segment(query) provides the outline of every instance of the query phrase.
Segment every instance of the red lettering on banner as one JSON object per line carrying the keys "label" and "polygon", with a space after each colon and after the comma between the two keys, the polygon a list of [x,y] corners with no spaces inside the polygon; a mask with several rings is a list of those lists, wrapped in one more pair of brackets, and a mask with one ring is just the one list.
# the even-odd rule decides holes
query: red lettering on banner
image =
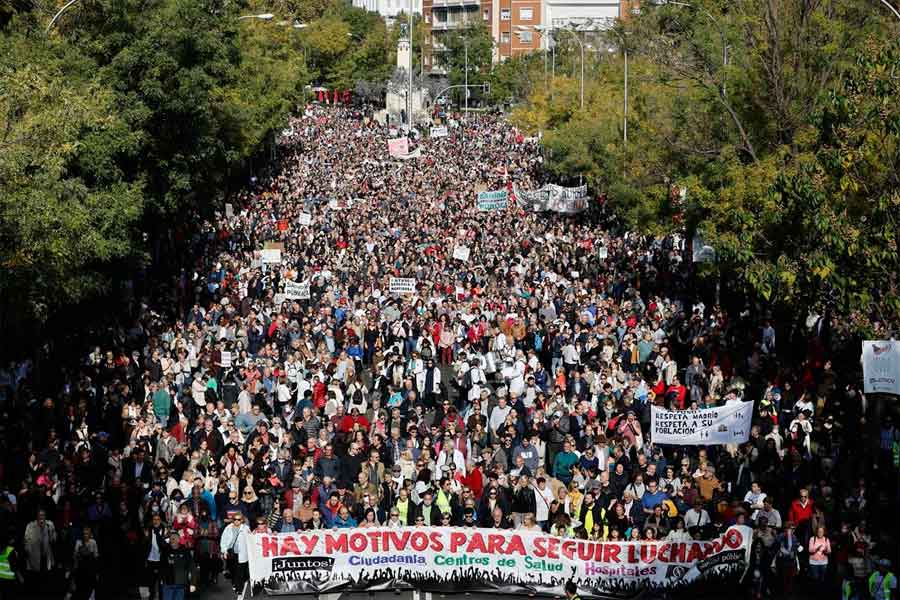
{"label": "red lettering on banner", "polygon": [[743,538],[739,530],[735,529],[731,529],[727,531],[724,537],[725,544],[732,549],[736,549],[740,548],[743,542]]}
{"label": "red lettering on banner", "polygon": [[450,535],[450,552],[455,552],[465,543],[466,539],[466,535],[462,533],[456,532],[452,532]]}
{"label": "red lettering on banner", "polygon": [[349,538],[349,546],[352,551],[357,553],[365,551],[368,545],[367,541],[367,537],[363,534],[359,533],[353,533]]}
{"label": "red lettering on banner", "polygon": [[493,554],[504,554],[503,549],[505,538],[504,534],[488,534],[488,545],[487,549],[488,553]]}
{"label": "red lettering on banner", "polygon": [[639,558],[637,552],[637,546],[631,543],[628,547],[628,554],[627,558],[628,562],[633,563],[639,562]]}
{"label": "red lettering on banner", "polygon": [[560,543],[560,540],[556,538],[549,538],[547,546],[547,558],[555,559],[559,559],[559,553],[558,551]]}
{"label": "red lettering on banner", "polygon": [[538,558],[542,558],[546,556],[546,547],[545,549],[546,538],[538,537],[534,539],[533,545],[534,547],[533,551],[533,555]]}
{"label": "red lettering on banner", "polygon": [[333,554],[337,552],[344,553],[348,553],[348,541],[346,533],[337,535],[330,534],[325,537],[325,554]]}
{"label": "red lettering on banner", "polygon": [[687,554],[687,558],[685,562],[694,562],[701,559],[703,555],[702,545],[698,543],[693,543],[690,545],[690,549]]}
{"label": "red lettering on banner", "polygon": [[381,551],[381,546],[380,542],[384,534],[380,532],[368,532],[367,535],[370,541],[373,551]]}
{"label": "red lettering on banner", "polygon": [[673,545],[672,554],[672,562],[687,562],[686,557],[686,545],[683,543],[677,543]]}
{"label": "red lettering on banner", "polygon": [[311,555],[313,554],[318,543],[318,536],[312,535],[310,536],[302,535],[298,537],[299,540],[304,546],[303,550],[305,555]]}
{"label": "red lettering on banner", "polygon": [[440,532],[432,532],[429,536],[431,541],[430,548],[432,551],[439,552],[443,551],[444,548],[443,543],[442,536]]}
{"label": "red lettering on banner", "polygon": [[670,562],[670,557],[667,553],[671,550],[671,546],[668,543],[664,543],[658,547],[657,552],[657,560],[664,562]]}
{"label": "red lettering on banner", "polygon": [[619,556],[620,552],[620,547],[616,545],[610,545],[608,544],[603,546],[603,557],[602,561],[608,563],[620,563],[620,558]]}
{"label": "red lettering on banner", "polygon": [[562,541],[561,548],[561,555],[567,559],[572,560],[574,557],[576,544],[574,540],[567,540]]}
{"label": "red lettering on banner", "polygon": [[[405,549],[409,539],[411,532],[409,531],[405,531],[398,535],[395,531],[391,531],[388,535],[395,550],[401,551]],[[387,544],[385,549],[387,551]]]}
{"label": "red lettering on banner", "polygon": [[429,539],[427,535],[423,532],[414,532],[411,537],[411,545],[414,550],[418,552],[424,551],[428,546]]}
{"label": "red lettering on banner", "polygon": [[295,539],[293,536],[287,536],[282,539],[282,543],[279,554],[282,555],[286,555],[290,554],[295,555],[301,555]]}
{"label": "red lettering on banner", "polygon": [[523,557],[526,553],[525,548],[521,536],[516,534],[511,536],[508,544],[506,550],[507,555],[517,554]]}
{"label": "red lettering on banner", "polygon": [[261,548],[263,557],[267,558],[278,554],[278,539],[266,536],[261,538]]}
{"label": "red lettering on banner", "polygon": [[482,536],[478,533],[474,533],[470,538],[469,543],[466,549],[466,553],[471,553],[475,552],[486,553],[487,551]]}
{"label": "red lettering on banner", "polygon": [[652,544],[642,544],[640,552],[642,562],[648,563],[652,563],[656,558],[657,553],[657,549],[656,545],[651,543]]}

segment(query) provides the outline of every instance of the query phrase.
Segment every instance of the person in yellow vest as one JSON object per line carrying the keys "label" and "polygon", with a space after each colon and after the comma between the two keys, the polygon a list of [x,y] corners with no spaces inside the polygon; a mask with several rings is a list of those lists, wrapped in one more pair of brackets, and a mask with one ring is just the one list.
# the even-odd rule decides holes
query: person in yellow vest
{"label": "person in yellow vest", "polygon": [[580,597],[577,592],[577,584],[572,580],[568,580],[565,585],[565,600],[580,600]]}
{"label": "person in yellow vest", "polygon": [[868,588],[870,597],[874,600],[894,600],[897,588],[897,578],[890,570],[890,560],[886,559],[880,559],[877,563],[877,570],[871,574],[868,580]]}
{"label": "person in yellow vest", "polygon": [[16,573],[17,563],[17,555],[13,545],[5,545],[0,552],[0,600],[11,600],[18,597],[18,587],[21,577]]}

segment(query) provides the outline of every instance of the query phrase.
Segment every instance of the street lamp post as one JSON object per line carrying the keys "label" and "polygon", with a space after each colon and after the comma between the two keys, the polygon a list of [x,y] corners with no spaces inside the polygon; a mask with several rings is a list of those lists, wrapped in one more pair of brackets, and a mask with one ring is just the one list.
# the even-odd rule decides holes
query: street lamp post
{"label": "street lamp post", "polygon": [[[607,30],[616,36],[619,40],[621,48],[623,52],[624,62],[624,89],[623,112],[623,145],[627,145],[628,107],[628,59],[627,44],[624,35],[614,29]],[[614,48],[609,48],[609,52],[615,52]]]}
{"label": "street lamp post", "polygon": [[[578,44],[580,49],[580,108],[584,109],[584,44],[576,32],[566,28],[558,27],[556,28],[548,26],[536,25],[538,26],[518,26],[519,31],[526,31],[532,29],[542,32],[548,32],[552,35],[552,31],[557,30],[566,32],[572,35]],[[554,47],[554,52],[553,69],[555,78],[555,44]]]}
{"label": "street lamp post", "polygon": [[727,93],[727,75],[726,70],[728,62],[728,55],[727,51],[728,47],[725,30],[721,26],[718,20],[706,9],[702,7],[698,7],[690,3],[670,0],[667,4],[691,8],[703,12],[706,17],[711,20],[714,25],[719,31],[722,42],[723,62],[723,68],[721,92],[724,98]]}
{"label": "street lamp post", "polygon": [[413,95],[413,59],[413,0],[409,0],[408,32],[409,36],[408,80],[407,105],[407,121],[411,131],[413,121]]}
{"label": "street lamp post", "polygon": [[49,23],[45,31],[45,34],[49,33],[53,26],[62,14],[74,4],[79,0],[69,0],[66,4],[61,7],[53,17]]}

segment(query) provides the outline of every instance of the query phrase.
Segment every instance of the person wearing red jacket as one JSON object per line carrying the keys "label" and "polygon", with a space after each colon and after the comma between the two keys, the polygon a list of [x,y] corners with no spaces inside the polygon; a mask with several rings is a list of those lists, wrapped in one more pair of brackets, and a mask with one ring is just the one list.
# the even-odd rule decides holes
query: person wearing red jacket
{"label": "person wearing red jacket", "polygon": [[355,425],[358,425],[362,431],[369,432],[370,424],[368,420],[364,415],[360,415],[358,408],[354,407],[351,410],[351,414],[344,416],[341,420],[339,426],[340,431],[344,433],[349,433],[353,430]]}
{"label": "person wearing red jacket", "polygon": [[666,389],[665,398],[667,402],[673,402],[675,406],[678,410],[684,410],[687,393],[687,388],[683,385],[681,383],[678,377],[675,377],[671,385]]}
{"label": "person wearing red jacket", "polygon": [[314,376],[314,382],[312,388],[313,403],[317,411],[323,409],[327,401],[327,386],[320,380],[318,376]]}
{"label": "person wearing red jacket", "polygon": [[810,524],[810,520],[814,511],[814,502],[809,496],[809,491],[805,488],[800,488],[799,497],[792,502],[788,514],[788,520],[796,524],[797,532],[797,537],[804,542],[810,537],[811,533],[809,530]]}

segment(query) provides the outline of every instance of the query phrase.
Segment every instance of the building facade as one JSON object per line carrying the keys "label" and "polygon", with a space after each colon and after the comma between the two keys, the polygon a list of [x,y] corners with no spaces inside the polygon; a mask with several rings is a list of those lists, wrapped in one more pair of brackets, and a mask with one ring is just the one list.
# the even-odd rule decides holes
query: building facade
{"label": "building facade", "polygon": [[421,14],[423,0],[352,0],[352,6],[364,9],[371,12],[375,12],[384,17],[387,22],[391,23],[402,13],[408,13],[410,9],[410,1],[412,2],[412,10],[414,14]]}
{"label": "building facade", "polygon": [[489,28],[494,42],[493,62],[500,62],[521,54],[549,47],[551,36],[539,31],[543,27],[565,28],[582,31],[598,31],[607,27],[616,19],[625,19],[639,10],[639,0],[422,0],[422,8],[426,29],[426,41],[424,49],[424,62],[426,71],[436,75],[447,74],[442,55],[448,50],[442,39],[448,32],[465,27],[479,18]]}

